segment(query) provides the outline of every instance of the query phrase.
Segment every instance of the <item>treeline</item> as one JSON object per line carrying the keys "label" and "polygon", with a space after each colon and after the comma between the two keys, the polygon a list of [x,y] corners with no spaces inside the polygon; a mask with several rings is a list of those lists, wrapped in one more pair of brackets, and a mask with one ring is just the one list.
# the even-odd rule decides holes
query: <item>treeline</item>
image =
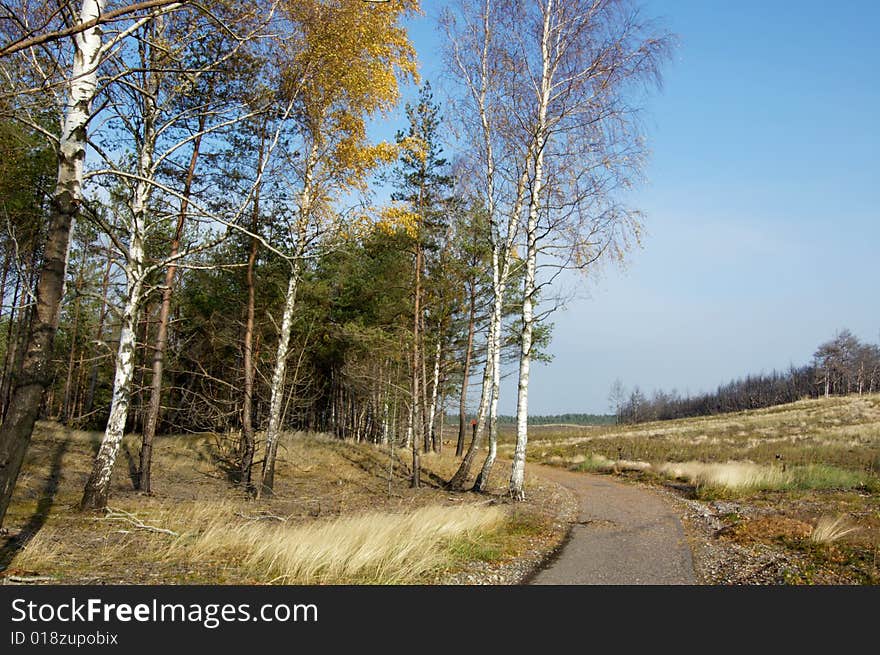
{"label": "treeline", "polygon": [[[614,424],[617,420],[617,416],[613,414],[597,414],[568,413],[556,415],[543,415],[529,416],[528,421],[530,425],[542,425],[563,424],[582,425],[586,426],[595,425],[607,425]],[[500,415],[498,418],[499,423],[507,425],[515,424],[516,420],[516,416]]]}
{"label": "treeline", "polygon": [[[449,3],[440,23],[455,115],[446,116],[424,82],[392,142],[370,140],[371,122],[392,116],[404,85],[419,81],[417,54],[404,25],[419,9],[417,0],[371,3],[354,0],[163,1],[64,0],[56,5],[17,0],[0,7],[0,218],[0,359],[0,523],[5,513],[36,420],[47,417],[68,426],[104,431],[80,507],[104,508],[123,435],[135,431],[142,439],[134,484],[149,493],[156,434],[191,431],[223,433],[236,481],[256,496],[272,494],[279,434],[298,428],[410,449],[412,486],[420,485],[420,453],[442,447],[438,436],[449,407],[458,409],[460,467],[448,486],[464,489],[486,437],[490,447],[473,487],[481,491],[494,464],[501,365],[517,362],[517,413],[527,418],[529,373],[550,339],[541,305],[560,266],[584,271],[621,258],[639,229],[639,215],[618,196],[638,179],[646,147],[632,99],[658,78],[671,41],[628,0],[558,3]],[[521,499],[528,432],[519,429],[509,488]],[[469,441],[468,411],[478,415],[476,437]],[[468,390],[480,389],[478,407],[467,407]]]}
{"label": "treeline", "polygon": [[842,330],[834,338],[818,346],[810,363],[799,367],[792,366],[786,371],[774,371],[768,374],[750,375],[719,386],[715,391],[693,396],[683,396],[677,392],[656,391],[648,398],[638,386],[628,391],[618,382],[613,386],[610,397],[618,422],[627,423],[675,419],[765,408],[809,398],[825,396],[871,393],[880,391],[880,346],[862,342],[848,330]]}

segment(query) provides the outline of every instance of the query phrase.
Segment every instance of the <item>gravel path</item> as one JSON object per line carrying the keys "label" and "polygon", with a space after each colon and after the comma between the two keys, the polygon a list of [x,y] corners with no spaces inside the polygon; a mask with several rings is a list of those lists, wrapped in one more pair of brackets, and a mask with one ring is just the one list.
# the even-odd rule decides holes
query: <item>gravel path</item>
{"label": "gravel path", "polygon": [[531,473],[559,483],[575,492],[580,501],[580,512],[569,538],[557,556],[531,579],[532,584],[697,584],[691,553],[680,519],[667,499],[647,489],[619,483],[607,477],[566,471],[553,467],[529,465]]}

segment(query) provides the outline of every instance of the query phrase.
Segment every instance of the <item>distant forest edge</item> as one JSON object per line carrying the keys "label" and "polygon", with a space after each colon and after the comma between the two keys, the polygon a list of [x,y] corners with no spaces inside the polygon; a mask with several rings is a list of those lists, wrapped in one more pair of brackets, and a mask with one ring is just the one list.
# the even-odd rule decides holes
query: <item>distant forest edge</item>
{"label": "distant forest edge", "polygon": [[873,393],[880,390],[880,346],[860,341],[850,330],[844,328],[834,338],[818,346],[810,363],[799,367],[792,365],[788,370],[757,374],[730,381],[713,391],[694,396],[682,396],[675,390],[667,392],[659,389],[648,398],[637,385],[628,390],[619,379],[612,386],[609,399],[617,421],[623,423],[633,423],[684,418],[764,408],[788,403],[803,399],[825,396]]}
{"label": "distant forest edge", "polygon": [[[529,416],[528,421],[529,425],[543,425],[560,424],[583,425],[609,425],[617,423],[617,416],[614,414],[595,414],[567,413],[566,414]],[[516,423],[516,416],[498,415],[498,424],[512,425]]]}

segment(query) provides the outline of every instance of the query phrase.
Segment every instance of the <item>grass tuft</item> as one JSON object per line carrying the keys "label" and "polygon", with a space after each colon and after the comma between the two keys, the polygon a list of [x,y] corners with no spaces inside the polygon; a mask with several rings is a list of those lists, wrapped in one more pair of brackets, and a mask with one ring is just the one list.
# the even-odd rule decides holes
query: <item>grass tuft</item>
{"label": "grass tuft", "polygon": [[795,479],[793,473],[784,471],[779,468],[743,462],[709,463],[693,461],[678,463],[665,463],[658,466],[657,470],[668,477],[687,481],[697,486],[737,491],[778,489],[789,488]]}
{"label": "grass tuft", "polygon": [[828,516],[822,516],[818,520],[810,535],[810,540],[815,543],[820,544],[826,544],[835,542],[852,533],[857,531],[859,528],[850,524],[845,516],[832,517]]}
{"label": "grass tuft", "polygon": [[45,572],[50,570],[58,563],[62,553],[62,548],[58,541],[43,533],[39,533],[32,537],[27,543],[16,555],[14,559],[14,567],[30,571]]}
{"label": "grass tuft", "polygon": [[763,465],[746,462],[707,463],[696,461],[677,463],[665,463],[655,467],[658,472],[670,478],[684,480],[702,488],[737,492],[760,491],[779,491],[833,489],[845,490],[863,487],[871,483],[871,478],[867,474],[838,468],[833,466],[816,464],[793,467],[786,470],[774,465]]}
{"label": "grass tuft", "polygon": [[166,551],[167,556],[192,562],[215,563],[219,560],[235,561],[264,582],[290,584],[334,584],[347,583],[396,584],[413,580],[442,565],[465,540],[478,543],[480,535],[490,534],[500,528],[504,521],[504,513],[498,508],[470,506],[447,507],[429,506],[405,514],[373,513],[296,526],[260,521],[246,521],[233,526],[222,512],[195,532],[181,535]]}

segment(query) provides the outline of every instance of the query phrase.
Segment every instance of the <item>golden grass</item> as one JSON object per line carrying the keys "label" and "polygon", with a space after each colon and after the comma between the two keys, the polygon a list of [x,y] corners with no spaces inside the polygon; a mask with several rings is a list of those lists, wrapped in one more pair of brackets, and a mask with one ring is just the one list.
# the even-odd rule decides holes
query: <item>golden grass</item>
{"label": "golden grass", "polygon": [[607,472],[620,472],[629,471],[640,472],[652,470],[652,466],[650,462],[624,459],[610,459],[600,454],[593,453],[588,458],[581,455],[569,459],[568,462],[573,465],[579,470],[584,471]]}
{"label": "golden grass", "polygon": [[699,486],[717,487],[732,490],[778,489],[787,487],[793,484],[795,480],[793,473],[784,471],[777,467],[761,465],[745,462],[709,463],[694,461],[678,463],[665,463],[656,467],[657,471],[669,477],[686,481]]}
{"label": "golden grass", "polygon": [[850,524],[846,516],[841,515],[836,517],[826,516],[820,517],[817,522],[810,535],[810,540],[815,543],[820,544],[826,544],[835,542],[850,534],[859,530],[859,528]]}
{"label": "golden grass", "polygon": [[[250,519],[230,516],[228,507],[216,505],[193,508],[186,516],[176,515],[176,524],[189,524],[190,528],[155,555],[193,564],[226,562],[249,571],[262,582],[289,584],[327,584],[360,583],[393,584],[412,581],[442,565],[448,557],[456,539],[467,538],[471,539],[494,532],[503,524],[505,515],[499,508],[469,505],[451,507],[429,506],[405,513],[370,513],[305,524],[291,525],[279,520],[254,517]],[[162,512],[170,519],[174,515],[174,510],[168,508]]]}

